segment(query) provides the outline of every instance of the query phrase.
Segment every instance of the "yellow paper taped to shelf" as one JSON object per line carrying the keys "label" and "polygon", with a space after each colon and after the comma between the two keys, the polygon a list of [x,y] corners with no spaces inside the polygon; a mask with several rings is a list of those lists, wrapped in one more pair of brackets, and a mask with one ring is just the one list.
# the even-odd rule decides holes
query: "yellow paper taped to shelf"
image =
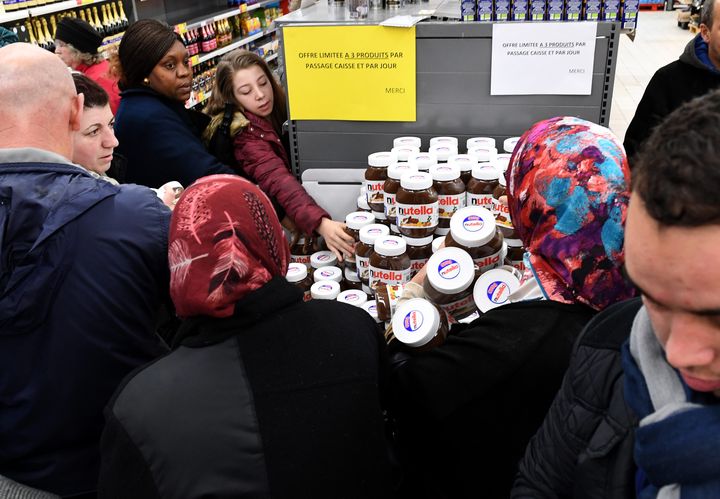
{"label": "yellow paper taped to shelf", "polygon": [[400,28],[376,26],[310,26],[306,27],[286,27],[283,31],[290,113],[290,119],[297,120],[399,121],[416,121],[416,47],[415,28]]}
{"label": "yellow paper taped to shelf", "polygon": [[178,34],[183,35],[187,32],[187,23],[181,23],[177,25],[175,30]]}

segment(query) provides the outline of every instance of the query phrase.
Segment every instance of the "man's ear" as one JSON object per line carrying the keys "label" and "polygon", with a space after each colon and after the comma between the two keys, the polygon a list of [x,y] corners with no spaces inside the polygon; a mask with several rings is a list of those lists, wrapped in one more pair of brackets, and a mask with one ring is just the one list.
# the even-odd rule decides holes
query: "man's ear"
{"label": "man's ear", "polygon": [[70,127],[72,131],[77,131],[80,129],[82,116],[83,112],[84,102],[84,94],[80,93],[72,98],[72,107],[70,117]]}
{"label": "man's ear", "polygon": [[707,43],[709,43],[710,37],[710,28],[704,24],[700,24],[700,33],[703,40]]}

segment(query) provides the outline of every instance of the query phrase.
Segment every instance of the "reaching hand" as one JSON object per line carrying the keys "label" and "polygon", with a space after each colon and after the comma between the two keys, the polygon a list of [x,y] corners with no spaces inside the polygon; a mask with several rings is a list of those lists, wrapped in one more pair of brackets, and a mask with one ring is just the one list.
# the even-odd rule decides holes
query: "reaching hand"
{"label": "reaching hand", "polygon": [[345,224],[340,222],[334,221],[327,218],[323,218],[316,231],[323,237],[328,248],[335,254],[339,261],[343,261],[343,255],[352,256],[354,249],[354,238],[345,232]]}

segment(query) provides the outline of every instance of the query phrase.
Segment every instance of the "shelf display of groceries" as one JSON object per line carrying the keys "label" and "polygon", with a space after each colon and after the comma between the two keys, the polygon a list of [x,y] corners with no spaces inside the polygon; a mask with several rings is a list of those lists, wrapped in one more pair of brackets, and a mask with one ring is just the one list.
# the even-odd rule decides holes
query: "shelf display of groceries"
{"label": "shelf display of groceries", "polygon": [[636,28],[640,1],[636,0],[461,0],[461,19],[465,21],[497,22],[510,21],[618,21],[622,23],[622,29],[631,30]]}
{"label": "shelf display of groceries", "polygon": [[[510,137],[499,144],[503,152],[498,153],[495,138],[479,137],[468,139],[459,154],[459,140],[454,137],[433,137],[427,150],[421,151],[422,140],[417,137],[397,137],[389,150],[370,154],[364,182],[357,200],[357,211],[348,214],[345,220],[347,233],[355,239],[355,253],[340,264],[332,253],[316,239],[301,238],[291,244],[291,266],[287,278],[302,288],[307,299],[335,299],[363,307],[380,323],[390,325],[397,304],[413,276],[426,265],[427,275],[421,284],[425,297],[416,312],[433,315],[434,306],[443,320],[449,323],[471,320],[479,314],[506,303],[510,294],[519,287],[525,276],[524,249],[513,227],[505,199],[505,173],[518,138]],[[401,317],[401,323],[413,315],[409,312]]]}

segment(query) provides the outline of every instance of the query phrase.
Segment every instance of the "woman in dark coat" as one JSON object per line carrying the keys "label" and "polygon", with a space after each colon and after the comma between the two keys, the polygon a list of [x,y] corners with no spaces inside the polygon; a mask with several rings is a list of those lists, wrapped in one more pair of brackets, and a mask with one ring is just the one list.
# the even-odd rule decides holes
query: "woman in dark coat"
{"label": "woman in dark coat", "polygon": [[236,176],[222,175],[201,179],[183,193],[172,215],[170,238],[171,295],[178,314],[186,319],[172,353],[127,378],[109,405],[102,443],[102,465],[99,487],[99,498],[169,498],[242,497],[381,498],[390,496],[390,469],[384,434],[379,387],[387,359],[382,340],[372,319],[361,309],[334,301],[303,301],[303,291],[284,280],[290,253],[268,198],[253,184]]}
{"label": "woman in dark coat", "polygon": [[506,174],[509,210],[516,230],[526,249],[526,281],[510,298],[511,303],[489,311],[468,325],[454,325],[444,345],[424,354],[396,356],[392,380],[393,400],[397,402],[399,439],[409,470],[405,491],[407,497],[507,498],[518,463],[531,436],[536,432],[561,383],[575,338],[596,312],[635,293],[624,281],[620,271],[623,260],[623,227],[629,194],[629,168],[619,140],[607,129],[577,118],[555,118],[535,124],[519,141]]}

